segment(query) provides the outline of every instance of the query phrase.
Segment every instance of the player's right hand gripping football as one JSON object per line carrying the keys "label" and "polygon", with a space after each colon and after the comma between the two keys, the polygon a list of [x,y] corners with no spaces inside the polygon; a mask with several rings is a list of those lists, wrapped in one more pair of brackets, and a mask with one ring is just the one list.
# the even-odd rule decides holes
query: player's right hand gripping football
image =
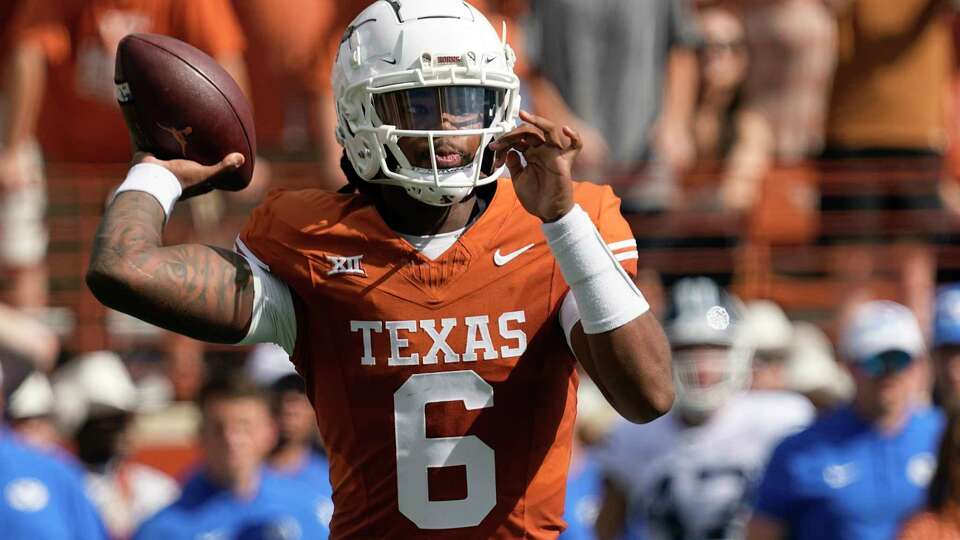
{"label": "player's right hand gripping football", "polygon": [[146,163],[152,163],[160,165],[171,171],[179,180],[183,193],[179,199],[182,200],[209,192],[219,187],[218,180],[240,168],[245,162],[244,156],[238,152],[230,153],[218,163],[207,166],[194,161],[181,159],[169,160],[161,160],[146,152],[139,151],[134,154],[133,164]]}
{"label": "player's right hand gripping football", "polygon": [[[572,176],[573,164],[583,145],[581,137],[569,127],[561,127],[548,120],[522,110],[519,117],[527,123],[508,133],[492,143],[490,147],[499,153],[494,167],[506,164],[512,176],[517,197],[526,210],[546,222],[552,222],[564,216],[574,206]],[[525,167],[517,152],[527,161]]]}

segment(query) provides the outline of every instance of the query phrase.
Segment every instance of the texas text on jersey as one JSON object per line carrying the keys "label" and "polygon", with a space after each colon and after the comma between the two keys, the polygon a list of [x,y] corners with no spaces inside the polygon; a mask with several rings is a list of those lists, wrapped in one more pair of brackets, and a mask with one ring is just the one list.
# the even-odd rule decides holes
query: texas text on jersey
{"label": "texas text on jersey", "polygon": [[[569,457],[577,374],[558,319],[561,301],[569,289],[546,245],[537,220],[519,205],[510,180],[500,180],[490,206],[457,243],[435,261],[426,258],[386,226],[369,199],[360,195],[339,195],[318,190],[277,193],[255,212],[241,236],[242,243],[294,292],[298,337],[293,358],[306,383],[330,457],[335,509],[331,530],[335,537],[393,538],[500,537],[553,538],[562,527],[563,496]],[[608,187],[578,183],[575,196],[632,275],[637,267],[631,231],[619,212],[619,202]]]}

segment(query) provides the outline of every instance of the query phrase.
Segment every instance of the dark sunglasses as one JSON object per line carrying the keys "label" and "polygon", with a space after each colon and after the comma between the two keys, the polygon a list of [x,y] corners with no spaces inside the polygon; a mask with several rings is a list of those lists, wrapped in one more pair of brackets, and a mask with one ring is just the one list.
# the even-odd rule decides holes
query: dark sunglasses
{"label": "dark sunglasses", "polygon": [[897,373],[908,367],[913,361],[913,356],[904,351],[894,350],[882,352],[865,359],[858,363],[859,367],[867,374],[872,377],[877,377],[885,375]]}
{"label": "dark sunglasses", "polygon": [[703,52],[718,53],[726,51],[735,52],[739,52],[747,47],[744,39],[736,39],[734,40],[724,40],[706,41],[701,47]]}

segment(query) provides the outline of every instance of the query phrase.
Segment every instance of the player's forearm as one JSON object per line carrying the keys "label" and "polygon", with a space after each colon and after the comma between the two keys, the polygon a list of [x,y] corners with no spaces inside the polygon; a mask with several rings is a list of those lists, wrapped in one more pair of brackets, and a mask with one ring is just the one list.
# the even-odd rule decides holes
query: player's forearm
{"label": "player's forearm", "polygon": [[582,351],[578,356],[605,395],[621,416],[633,422],[642,423],[651,421],[666,413],[673,404],[674,394],[669,346],[660,326],[651,312],[646,313],[613,331],[596,334],[585,334],[579,325],[574,332],[574,343],[580,342]]}
{"label": "player's forearm", "polygon": [[16,48],[10,58],[11,66],[7,83],[8,107],[10,115],[1,140],[7,147],[15,147],[30,140],[34,134],[46,83],[46,67],[42,49],[38,46],[25,44]]}
{"label": "player's forearm", "polygon": [[161,238],[165,212],[154,198],[143,192],[126,192],[119,195],[107,210],[94,243],[87,278],[88,287],[104,305],[164,328],[205,341],[228,343],[236,343],[244,337],[252,311],[253,289],[251,273],[245,259],[227,250],[196,244],[163,247]]}

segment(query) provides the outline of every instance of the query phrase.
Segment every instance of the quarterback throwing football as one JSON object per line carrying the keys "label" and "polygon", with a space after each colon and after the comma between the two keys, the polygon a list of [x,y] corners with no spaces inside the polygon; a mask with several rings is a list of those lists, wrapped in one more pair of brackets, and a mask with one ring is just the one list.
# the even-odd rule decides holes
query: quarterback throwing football
{"label": "quarterback throwing football", "polygon": [[379,0],[362,12],[345,31],[333,74],[340,140],[352,192],[276,191],[253,213],[232,252],[202,245],[162,246],[162,226],[180,191],[242,164],[241,154],[231,154],[212,167],[186,161],[161,161],[142,153],[104,216],[92,253],[87,283],[103,303],[152,323],[203,340],[224,343],[275,342],[287,350],[307,386],[330,457],[335,509],[331,524],[332,538],[554,538],[565,528],[561,517],[576,402],[578,360],[622,416],[641,423],[666,413],[673,401],[669,349],[660,327],[630,276],[636,272],[637,246],[610,188],[571,181],[571,165],[582,144],[578,133],[520,110],[519,81],[513,71],[514,54],[480,12],[459,0]]}

